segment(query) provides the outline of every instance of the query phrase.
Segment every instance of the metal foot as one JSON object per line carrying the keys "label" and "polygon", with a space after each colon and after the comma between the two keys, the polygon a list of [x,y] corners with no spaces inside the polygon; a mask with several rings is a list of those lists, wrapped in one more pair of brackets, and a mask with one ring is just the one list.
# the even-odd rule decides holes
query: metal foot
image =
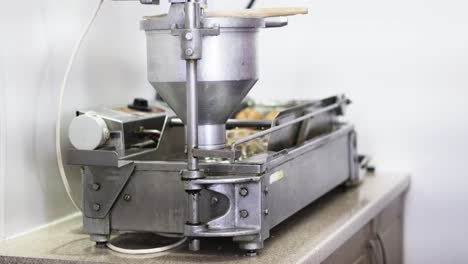
{"label": "metal foot", "polygon": [[106,248],[106,246],[107,242],[96,242],[95,247],[98,248]]}
{"label": "metal foot", "polygon": [[192,251],[199,251],[200,249],[200,239],[190,239],[189,242],[189,250]]}
{"label": "metal foot", "polygon": [[109,240],[109,235],[101,235],[94,234],[90,235],[90,240],[96,242],[96,244],[104,243],[105,245]]}
{"label": "metal foot", "polygon": [[[253,257],[257,256],[258,254],[258,250],[262,249],[263,247],[263,241],[262,241],[257,238],[256,239],[248,241],[240,241],[239,246],[241,250],[245,250],[246,254],[246,256]],[[250,237],[244,237],[247,239]],[[239,240],[239,238],[236,239]]]}

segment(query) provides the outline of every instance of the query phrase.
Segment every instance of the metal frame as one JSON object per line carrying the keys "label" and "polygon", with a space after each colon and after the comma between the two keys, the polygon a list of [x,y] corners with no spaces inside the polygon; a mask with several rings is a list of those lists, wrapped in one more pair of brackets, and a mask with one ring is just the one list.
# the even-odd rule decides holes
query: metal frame
{"label": "metal frame", "polygon": [[[84,164],[87,168],[84,175],[85,197],[87,212],[84,216],[84,229],[96,242],[105,241],[112,230],[124,230],[183,233],[191,237],[232,237],[241,247],[252,254],[263,247],[263,241],[269,237],[269,230],[282,221],[339,184],[356,179],[358,175],[356,160],[355,136],[354,127],[346,124],[337,124],[336,130],[307,140],[302,144],[282,151],[271,153],[264,158],[253,163],[248,160],[232,163],[200,163],[199,168],[205,172],[205,178],[182,182],[178,176],[187,165],[184,161],[140,161],[138,156],[133,156],[133,160],[122,160],[130,163],[126,165],[109,167]],[[197,216],[203,224],[197,225],[184,225],[183,215],[190,214],[190,207],[186,207],[182,194],[185,190],[199,190],[199,212]],[[279,172],[284,173],[284,179],[273,180]],[[293,192],[298,188],[307,188],[307,191]],[[107,188],[116,189],[113,196]],[[118,177],[118,182],[105,177]],[[98,210],[93,206],[97,203],[101,206]],[[94,183],[100,183],[99,188],[95,187]],[[117,184],[113,188],[109,181]],[[154,218],[156,211],[159,218]],[[81,155],[89,155],[88,151]],[[196,247],[200,242],[194,242]],[[162,198],[165,202],[159,203]]]}

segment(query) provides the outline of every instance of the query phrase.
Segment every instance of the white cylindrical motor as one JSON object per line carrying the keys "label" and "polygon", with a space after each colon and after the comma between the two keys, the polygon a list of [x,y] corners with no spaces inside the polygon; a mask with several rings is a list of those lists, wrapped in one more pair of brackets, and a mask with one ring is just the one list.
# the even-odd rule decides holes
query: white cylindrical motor
{"label": "white cylindrical motor", "polygon": [[93,150],[103,145],[109,138],[110,133],[108,128],[104,120],[93,112],[88,112],[78,116],[73,119],[69,127],[68,135],[71,143],[76,149],[85,150]]}

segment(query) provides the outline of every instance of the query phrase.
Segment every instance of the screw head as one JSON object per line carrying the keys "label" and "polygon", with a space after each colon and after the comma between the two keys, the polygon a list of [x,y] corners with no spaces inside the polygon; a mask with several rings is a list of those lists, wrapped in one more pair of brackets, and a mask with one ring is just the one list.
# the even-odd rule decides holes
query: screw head
{"label": "screw head", "polygon": [[240,213],[241,218],[247,218],[249,215],[248,211],[246,210],[241,210]]}
{"label": "screw head", "polygon": [[187,32],[185,35],[185,39],[188,40],[192,40],[193,38],[193,34],[191,32]]}
{"label": "screw head", "polygon": [[185,50],[185,54],[188,56],[189,56],[193,55],[194,51],[192,50],[194,49],[188,48]]}
{"label": "screw head", "polygon": [[124,200],[126,201],[130,201],[131,199],[131,195],[127,194],[126,193],[123,197]]}
{"label": "screw head", "polygon": [[216,196],[212,196],[214,197],[211,197],[211,205],[214,205],[218,203],[219,201],[219,200]]}
{"label": "screw head", "polygon": [[99,211],[101,208],[100,204],[96,203],[94,204],[93,205],[93,210],[95,211]]}
{"label": "screw head", "polygon": [[92,184],[92,188],[94,191],[98,191],[100,188],[101,187],[99,183],[94,183]]}
{"label": "screw head", "polygon": [[239,193],[242,197],[246,197],[248,194],[249,193],[247,188],[244,187],[240,189]]}
{"label": "screw head", "polygon": [[269,209],[265,209],[264,212],[265,215],[269,215]]}

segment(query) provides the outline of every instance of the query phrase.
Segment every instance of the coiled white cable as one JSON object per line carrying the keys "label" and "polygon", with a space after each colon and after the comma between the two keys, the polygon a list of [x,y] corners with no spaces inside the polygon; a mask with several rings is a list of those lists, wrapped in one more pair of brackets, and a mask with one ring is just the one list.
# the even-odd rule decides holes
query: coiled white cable
{"label": "coiled white cable", "polygon": [[[63,163],[63,160],[61,148],[61,123],[64,93],[65,91],[69,76],[75,60],[78,54],[82,44],[85,38],[89,32],[103,4],[104,0],[98,0],[98,1],[91,18],[82,33],[78,41],[74,47],[66,68],[60,89],[56,125],[56,150],[57,162],[61,179],[68,197],[76,209],[81,212],[83,211],[81,207],[73,198],[71,188],[66,175]],[[135,255],[159,253],[175,248],[183,244],[188,239],[185,237],[180,240],[170,245],[161,247],[146,249],[139,249],[137,250],[120,248],[110,243],[110,242],[106,244],[108,248],[119,253]]]}

